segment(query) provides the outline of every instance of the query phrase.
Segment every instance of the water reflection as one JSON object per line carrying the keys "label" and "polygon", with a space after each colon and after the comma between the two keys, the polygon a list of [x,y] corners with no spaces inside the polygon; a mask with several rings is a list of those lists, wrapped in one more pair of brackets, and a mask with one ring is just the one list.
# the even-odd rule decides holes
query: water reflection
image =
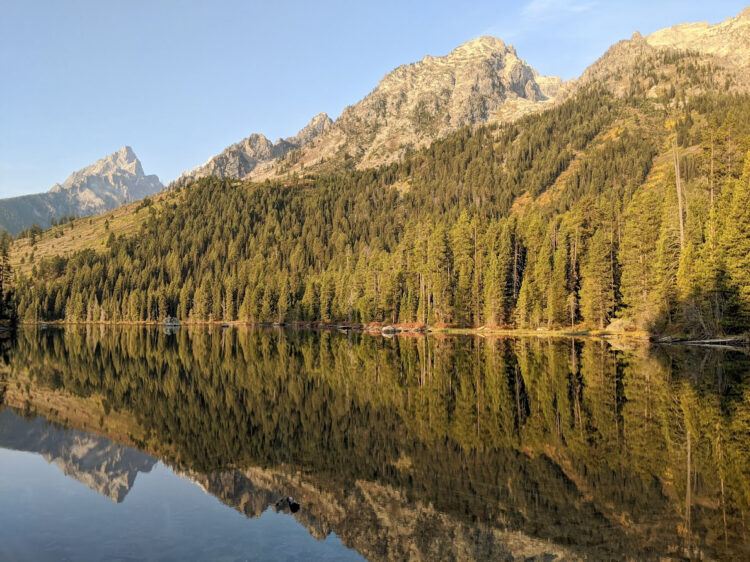
{"label": "water reflection", "polygon": [[135,449],[114,443],[108,439],[81,431],[61,428],[41,417],[25,418],[8,408],[0,410],[0,448],[38,453],[48,461],[54,463],[67,475],[81,482],[90,488],[118,503],[122,502],[132,487],[139,472],[149,473],[157,460]]}
{"label": "water reflection", "polygon": [[171,335],[155,330],[98,328],[22,332],[5,369],[5,403],[79,430],[99,434],[163,460],[229,506],[250,517],[278,508],[279,499],[291,496],[302,505],[294,516],[316,538],[334,533],[368,559],[492,559],[533,556],[652,559],[664,555],[736,559],[750,556],[746,525],[750,492],[750,362],[742,353],[702,349],[621,349],[599,341],[414,337],[386,339],[354,334],[236,330],[178,330]]}

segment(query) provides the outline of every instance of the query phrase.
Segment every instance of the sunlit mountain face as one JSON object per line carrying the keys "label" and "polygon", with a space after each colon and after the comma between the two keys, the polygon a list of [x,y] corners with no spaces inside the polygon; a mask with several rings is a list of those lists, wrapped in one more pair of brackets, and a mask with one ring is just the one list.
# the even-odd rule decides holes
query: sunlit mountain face
{"label": "sunlit mountain face", "polygon": [[[750,554],[743,523],[748,510],[750,389],[750,362],[744,352],[703,348],[616,346],[597,340],[418,336],[387,339],[368,335],[274,330],[117,328],[21,330],[2,367],[4,409],[0,413],[0,473],[15,480],[0,487],[0,521],[25,520],[29,537],[43,536],[75,553],[75,537],[92,548],[91,534],[104,533],[95,550],[105,559],[109,549],[153,547],[168,560],[180,555],[173,542],[178,538],[188,545],[221,540],[228,560],[255,553],[257,558],[278,559],[279,552],[316,558],[416,559],[621,558],[691,557],[741,559]],[[18,554],[44,559],[38,545],[10,535],[11,523],[0,536],[0,555]],[[45,526],[44,510],[53,518],[50,495],[69,513],[64,525]],[[112,534],[114,525],[128,530],[128,543]]]}

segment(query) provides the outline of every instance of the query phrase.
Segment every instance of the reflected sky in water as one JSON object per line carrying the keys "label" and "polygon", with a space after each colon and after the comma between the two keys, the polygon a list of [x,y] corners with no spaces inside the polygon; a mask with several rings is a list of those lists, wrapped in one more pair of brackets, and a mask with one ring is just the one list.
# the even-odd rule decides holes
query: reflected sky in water
{"label": "reflected sky in water", "polygon": [[138,473],[133,487],[120,504],[88,487],[39,454],[0,448],[0,559],[9,561],[166,560],[362,560],[359,555],[343,546],[335,534],[318,541],[291,516],[268,509],[257,518],[249,519],[216,499],[190,480],[179,476],[159,462],[149,473]]}
{"label": "reflected sky in water", "polygon": [[[362,334],[265,330],[103,328],[22,330],[0,364],[0,560],[351,560],[640,559],[679,558],[750,559],[747,523],[750,519],[750,358],[738,351],[614,344],[591,339],[432,337],[381,338]],[[292,515],[282,499],[291,495],[302,507]]]}

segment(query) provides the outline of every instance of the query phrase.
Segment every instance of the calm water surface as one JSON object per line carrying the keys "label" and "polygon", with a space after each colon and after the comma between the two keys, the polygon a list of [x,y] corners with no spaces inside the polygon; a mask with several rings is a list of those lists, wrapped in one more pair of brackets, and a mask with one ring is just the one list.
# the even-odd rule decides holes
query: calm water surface
{"label": "calm water surface", "polygon": [[[229,329],[89,328],[22,330],[14,342],[5,342],[0,363],[0,560],[387,560],[750,559],[750,357],[735,350],[621,347],[598,341],[453,337],[384,338],[358,334]],[[300,509],[291,511],[287,498],[293,497]]]}

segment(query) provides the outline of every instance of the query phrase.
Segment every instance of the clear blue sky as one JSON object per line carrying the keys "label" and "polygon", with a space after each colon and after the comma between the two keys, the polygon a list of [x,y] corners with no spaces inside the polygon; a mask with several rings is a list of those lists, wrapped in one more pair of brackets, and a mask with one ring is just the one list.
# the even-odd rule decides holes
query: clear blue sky
{"label": "clear blue sky", "polygon": [[272,139],[293,134],[315,114],[324,110],[334,117],[369,92],[386,73],[399,64],[415,61],[427,54],[442,55],[468,39],[488,33],[515,45],[520,56],[541,72],[572,79],[617,40],[685,21],[719,21],[738,13],[746,3],[739,1],[642,0],[396,1],[302,1],[36,0],[0,0],[0,197],[43,191],[75,170],[126,144],[133,146],[147,173],[157,173],[165,183],[252,132],[263,132]]}

